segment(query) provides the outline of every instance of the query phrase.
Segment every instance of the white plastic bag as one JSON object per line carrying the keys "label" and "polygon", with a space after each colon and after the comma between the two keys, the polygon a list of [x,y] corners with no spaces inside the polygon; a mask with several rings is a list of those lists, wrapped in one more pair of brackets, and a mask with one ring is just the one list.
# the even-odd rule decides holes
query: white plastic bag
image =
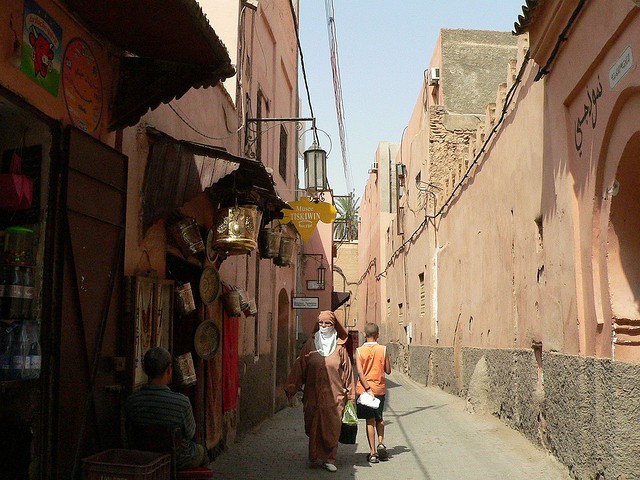
{"label": "white plastic bag", "polygon": [[371,408],[375,409],[379,408],[380,400],[371,394],[367,392],[364,392],[358,397],[357,402],[363,405]]}

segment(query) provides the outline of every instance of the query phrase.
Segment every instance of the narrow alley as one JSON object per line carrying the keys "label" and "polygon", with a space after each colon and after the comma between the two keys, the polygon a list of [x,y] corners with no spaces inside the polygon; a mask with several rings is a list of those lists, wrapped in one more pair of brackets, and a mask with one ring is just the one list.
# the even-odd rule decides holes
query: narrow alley
{"label": "narrow alley", "polygon": [[310,469],[306,464],[307,438],[304,433],[301,406],[284,409],[242,438],[214,461],[211,466],[216,478],[233,479],[290,480],[323,478],[380,480],[401,479],[455,480],[530,479],[560,480],[570,478],[567,470],[550,455],[530,443],[525,437],[509,428],[492,416],[466,413],[464,399],[444,393],[440,389],[423,387],[402,374],[395,372],[387,380],[388,391],[385,412],[386,431],[385,440],[390,456],[389,461],[371,465],[366,460],[367,447],[364,430],[364,420],[359,425],[357,445],[340,445],[336,464],[339,470],[334,474],[320,469]]}

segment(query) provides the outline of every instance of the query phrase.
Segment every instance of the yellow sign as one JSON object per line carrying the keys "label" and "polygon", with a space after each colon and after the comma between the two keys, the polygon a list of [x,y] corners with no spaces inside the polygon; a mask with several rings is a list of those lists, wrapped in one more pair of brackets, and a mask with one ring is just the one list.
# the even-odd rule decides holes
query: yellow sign
{"label": "yellow sign", "polygon": [[301,200],[287,203],[293,210],[284,210],[284,216],[282,223],[287,223],[292,222],[300,234],[304,241],[308,241],[318,222],[331,223],[336,219],[337,211],[333,205],[325,202],[315,203],[310,201],[309,197],[303,197]]}

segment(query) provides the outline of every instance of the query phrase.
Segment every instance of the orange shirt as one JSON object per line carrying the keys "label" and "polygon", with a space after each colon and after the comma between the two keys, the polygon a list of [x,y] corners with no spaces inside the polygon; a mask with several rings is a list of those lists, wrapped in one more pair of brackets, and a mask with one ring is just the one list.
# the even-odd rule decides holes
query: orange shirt
{"label": "orange shirt", "polygon": [[[360,347],[356,349],[356,353],[359,357],[364,375],[371,388],[372,395],[385,395],[385,370],[386,346],[380,345],[376,342],[366,342]],[[356,391],[358,395],[364,393],[364,388],[358,380],[356,387]]]}

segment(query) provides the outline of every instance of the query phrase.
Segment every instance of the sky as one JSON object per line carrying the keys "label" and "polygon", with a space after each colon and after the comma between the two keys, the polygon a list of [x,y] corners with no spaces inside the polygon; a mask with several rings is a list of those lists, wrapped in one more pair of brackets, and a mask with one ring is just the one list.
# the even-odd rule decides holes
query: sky
{"label": "sky", "polygon": [[[338,51],[349,163],[353,188],[356,198],[361,198],[379,141],[399,142],[420,94],[424,70],[428,67],[441,29],[448,28],[512,31],[514,23],[522,13],[523,0],[373,0],[366,2],[355,0],[335,0],[333,4],[338,44]],[[345,178],[335,104],[330,57],[330,49],[324,0],[300,0],[300,39],[313,111],[316,121],[320,146],[328,152],[328,181],[336,196],[350,194]],[[300,70],[299,93],[303,118],[310,114],[303,78]]]}

